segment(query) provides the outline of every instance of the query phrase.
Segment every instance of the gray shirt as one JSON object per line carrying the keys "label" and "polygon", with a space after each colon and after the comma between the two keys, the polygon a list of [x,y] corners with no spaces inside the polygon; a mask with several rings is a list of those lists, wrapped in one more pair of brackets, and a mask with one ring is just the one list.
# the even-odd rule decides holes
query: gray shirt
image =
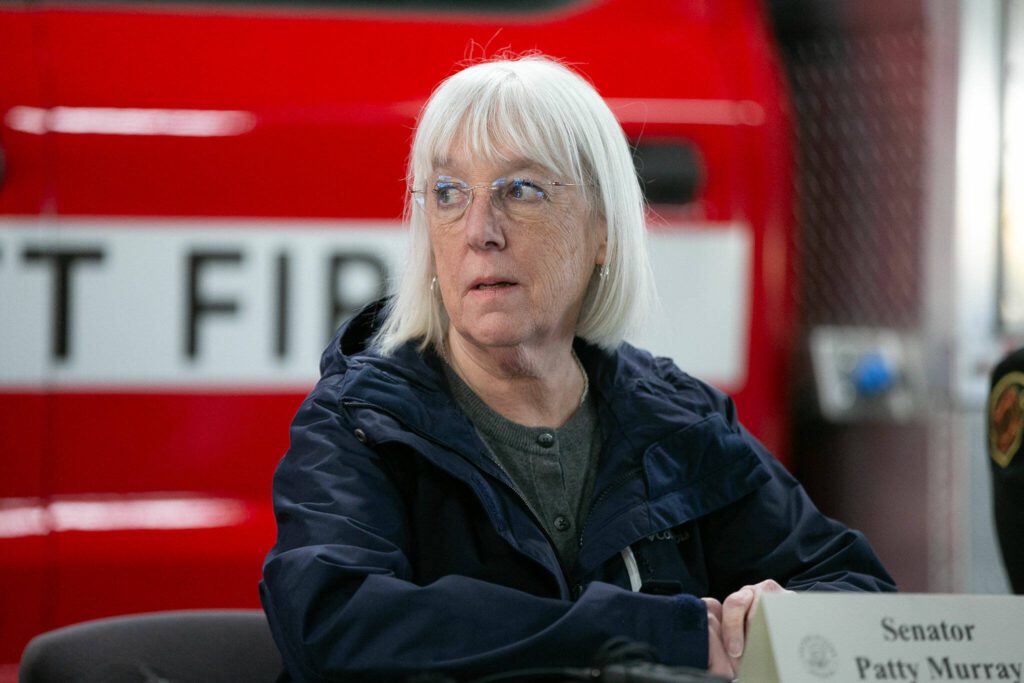
{"label": "gray shirt", "polygon": [[445,365],[446,378],[458,405],[469,418],[487,447],[493,460],[503,469],[526,504],[551,539],[564,570],[572,569],[578,554],[578,540],[590,504],[601,443],[595,401],[588,393],[581,406],[561,428],[527,427],[508,420],[490,408],[449,366]]}

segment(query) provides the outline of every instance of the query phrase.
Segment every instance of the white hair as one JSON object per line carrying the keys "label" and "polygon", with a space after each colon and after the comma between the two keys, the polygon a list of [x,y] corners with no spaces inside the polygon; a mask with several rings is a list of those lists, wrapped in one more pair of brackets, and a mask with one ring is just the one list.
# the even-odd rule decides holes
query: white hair
{"label": "white hair", "polygon": [[[643,198],[624,132],[604,101],[586,79],[550,58],[535,56],[478,63],[453,74],[438,86],[422,110],[414,136],[407,177],[410,188],[422,188],[433,172],[436,160],[449,158],[453,145],[460,141],[466,153],[490,161],[508,161],[506,154],[529,158],[560,174],[565,181],[581,184],[587,206],[607,230],[606,277],[591,276],[575,334],[607,350],[615,349],[642,320],[654,299],[653,275],[648,260]],[[373,344],[385,356],[407,341],[420,339],[420,350],[431,344],[440,350],[449,322],[439,296],[432,286],[435,270],[425,213],[413,208],[411,194],[407,199],[405,215],[410,227],[409,250],[406,269]]]}

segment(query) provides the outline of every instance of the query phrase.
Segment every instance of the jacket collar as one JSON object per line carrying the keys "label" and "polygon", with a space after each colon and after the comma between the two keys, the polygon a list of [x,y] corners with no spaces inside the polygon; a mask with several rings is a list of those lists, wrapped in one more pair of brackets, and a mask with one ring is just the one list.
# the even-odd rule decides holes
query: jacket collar
{"label": "jacket collar", "polygon": [[[341,374],[341,393],[351,399],[374,405],[394,416],[410,429],[462,452],[479,450],[479,442],[469,421],[457,407],[444,378],[443,361],[430,346],[421,352],[414,341],[404,344],[388,357],[383,357],[369,348],[369,341],[383,315],[387,300],[380,300],[366,307],[341,328],[321,358],[321,375]],[[657,360],[625,343],[616,352],[607,352],[577,337],[574,347],[588,375],[590,390],[597,397],[602,420],[610,432],[622,435],[620,450],[624,445],[638,457],[649,444],[704,417],[693,409],[698,402],[684,392],[679,392],[658,375]]]}

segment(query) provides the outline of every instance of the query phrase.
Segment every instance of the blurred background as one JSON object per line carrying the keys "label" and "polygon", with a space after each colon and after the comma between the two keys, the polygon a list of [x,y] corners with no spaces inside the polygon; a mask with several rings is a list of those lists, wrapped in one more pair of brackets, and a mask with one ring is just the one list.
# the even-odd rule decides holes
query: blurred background
{"label": "blurred background", "polygon": [[566,60],[592,80],[624,127],[650,204],[650,242],[661,298],[659,314],[634,340],[734,395],[744,423],[801,479],[824,512],[865,531],[903,591],[1002,593],[1009,591],[993,532],[985,415],[990,370],[1024,339],[1024,0],[475,0],[196,2],[0,0],[0,681],[15,680],[19,652],[33,635],[61,625],[112,614],[196,607],[256,607],[261,558],[274,540],[269,477],[287,446],[290,417],[316,378],[319,355],[339,321],[390,289],[403,264],[404,163],[416,114],[435,85],[467,60],[535,50]]}

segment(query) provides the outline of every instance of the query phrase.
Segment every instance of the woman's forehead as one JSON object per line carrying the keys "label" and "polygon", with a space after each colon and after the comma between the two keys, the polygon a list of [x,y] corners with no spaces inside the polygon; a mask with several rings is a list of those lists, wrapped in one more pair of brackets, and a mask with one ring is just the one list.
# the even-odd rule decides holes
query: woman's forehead
{"label": "woman's forehead", "polygon": [[525,156],[496,157],[456,154],[434,157],[431,168],[435,172],[444,171],[453,175],[463,175],[481,173],[498,177],[514,172],[528,171],[539,173],[549,173],[554,172],[547,165],[536,159]]}
{"label": "woman's forehead", "polygon": [[543,149],[531,149],[506,142],[501,144],[473,144],[463,136],[459,136],[444,148],[434,151],[431,168],[435,173],[440,169],[459,176],[473,172],[498,177],[515,172],[531,172],[558,175],[571,165],[558,163],[557,155]]}

